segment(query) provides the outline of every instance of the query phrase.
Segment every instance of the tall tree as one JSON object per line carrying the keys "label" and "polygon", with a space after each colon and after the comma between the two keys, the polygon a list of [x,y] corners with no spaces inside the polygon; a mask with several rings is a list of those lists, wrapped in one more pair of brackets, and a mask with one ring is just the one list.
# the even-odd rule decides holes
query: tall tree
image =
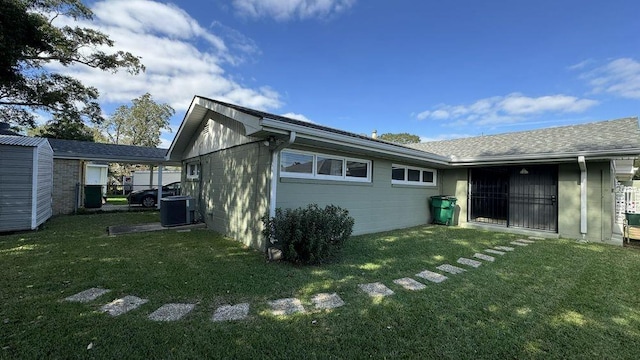
{"label": "tall tree", "polygon": [[97,124],[103,120],[100,107],[97,101],[99,94],[96,88],[86,86],[73,77],[51,72],[46,69],[45,65],[55,63],[66,66],[79,64],[107,71],[116,71],[122,68],[134,74],[144,71],[144,66],[140,63],[139,58],[127,52],[120,51],[105,53],[101,48],[113,46],[113,41],[106,35],[93,29],[67,26],[56,26],[56,19],[63,16],[78,20],[91,20],[94,13],[79,0],[0,0],[0,121],[24,126],[35,127],[34,111],[42,111],[51,113],[55,122],[66,124],[75,124],[88,120]]}
{"label": "tall tree", "polygon": [[102,125],[103,132],[107,134],[111,143],[154,147],[160,144],[160,140],[161,130],[171,130],[169,119],[175,114],[175,110],[168,104],[159,104],[154,101],[148,92],[140,97],[132,100],[132,106],[123,105],[117,108],[112,116],[109,117]]}
{"label": "tall tree", "polygon": [[33,129],[27,130],[27,134],[30,136],[52,138],[58,139],[77,140],[94,142],[95,138],[94,137],[95,133],[94,129],[89,127],[82,122],[70,122],[64,119],[59,119],[61,120],[52,121],[47,124],[36,127]]}
{"label": "tall tree", "polygon": [[419,136],[407,133],[386,133],[379,136],[378,138],[382,140],[399,144],[411,144],[420,142],[420,138]]}

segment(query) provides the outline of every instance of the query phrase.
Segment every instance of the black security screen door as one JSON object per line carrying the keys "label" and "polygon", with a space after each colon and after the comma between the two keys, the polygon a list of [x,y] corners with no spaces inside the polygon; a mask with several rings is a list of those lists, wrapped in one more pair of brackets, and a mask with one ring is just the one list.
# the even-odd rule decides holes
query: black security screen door
{"label": "black security screen door", "polygon": [[526,166],[474,169],[470,170],[469,220],[472,221],[538,230],[557,231],[557,166],[541,166]]}

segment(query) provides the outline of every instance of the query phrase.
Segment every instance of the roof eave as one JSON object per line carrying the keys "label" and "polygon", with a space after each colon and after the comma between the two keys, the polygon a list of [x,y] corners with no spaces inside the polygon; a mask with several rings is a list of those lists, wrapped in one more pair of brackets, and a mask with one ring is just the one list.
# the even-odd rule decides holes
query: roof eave
{"label": "roof eave", "polygon": [[450,164],[450,158],[423,151],[396,145],[345,135],[284,122],[278,120],[267,118],[261,119],[262,130],[271,133],[280,134],[284,134],[295,130],[297,138],[304,138],[308,139],[336,145],[347,145],[350,147],[369,152],[383,155],[399,157],[427,162],[445,166]]}
{"label": "roof eave", "polygon": [[493,156],[466,158],[452,158],[450,165],[456,167],[469,166],[496,165],[534,163],[565,162],[575,162],[578,156],[583,156],[588,160],[609,160],[621,157],[627,157],[629,156],[636,157],[640,156],[640,148],[631,148],[629,149],[601,150],[591,151],[585,151],[565,153],[550,153],[528,154]]}

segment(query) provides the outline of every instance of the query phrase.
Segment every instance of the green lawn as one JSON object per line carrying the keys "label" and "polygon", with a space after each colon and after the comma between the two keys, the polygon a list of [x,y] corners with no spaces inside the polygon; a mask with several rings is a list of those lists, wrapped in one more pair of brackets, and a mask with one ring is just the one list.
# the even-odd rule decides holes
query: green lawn
{"label": "green lawn", "polygon": [[[188,232],[169,231],[108,237],[104,229],[110,225],[159,221],[158,212],[74,215],[51,219],[41,231],[0,236],[0,301],[0,358],[323,358],[618,358],[640,359],[640,250],[576,242],[567,240],[545,240],[496,258],[496,262],[453,276],[441,284],[427,283],[426,290],[408,292],[391,281],[448,263],[495,245],[506,245],[517,236],[454,228],[428,226],[350,238],[339,263],[318,267],[300,267],[265,261],[263,255],[205,229]],[[196,309],[181,321],[156,324],[145,317],[167,302],[197,302]],[[150,301],[136,310],[115,318],[97,311],[101,305],[123,295],[136,295]],[[250,317],[243,321],[215,323],[209,320],[218,305],[250,302]],[[270,315],[267,301],[287,297],[299,297],[309,312],[286,317]],[[337,292],[347,304],[332,311],[314,312],[310,298],[319,292]],[[113,291],[89,304],[63,302],[63,298],[92,287],[104,287]],[[359,290],[357,284],[381,281],[396,292],[392,297],[373,299]]]}

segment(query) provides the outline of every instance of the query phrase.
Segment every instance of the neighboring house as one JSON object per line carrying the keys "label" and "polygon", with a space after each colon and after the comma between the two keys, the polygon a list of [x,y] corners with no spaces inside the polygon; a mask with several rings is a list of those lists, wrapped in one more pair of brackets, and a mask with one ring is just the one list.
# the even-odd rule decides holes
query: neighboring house
{"label": "neighboring house", "polygon": [[0,231],[34,230],[52,216],[52,193],[53,179],[52,175],[53,163],[53,154],[52,149],[47,139],[7,135],[0,135]]}
{"label": "neighboring house", "polygon": [[455,195],[458,199],[459,213],[456,220],[460,226],[476,226],[554,237],[558,236],[595,241],[623,243],[614,223],[614,187],[616,177],[628,179],[634,173],[633,162],[640,153],[640,132],[637,119],[625,119],[517,133],[403,146],[343,131],[196,96],[193,101],[167,154],[167,160],[182,162],[184,191],[197,199],[198,210],[209,227],[256,248],[264,249],[261,216],[274,213],[276,208],[294,208],[313,203],[321,205],[333,204],[346,208],[355,219],[354,234],[369,233],[424,224],[430,222],[429,197],[442,194]]}
{"label": "neighboring house", "polygon": [[118,145],[74,140],[48,139],[53,149],[54,166],[53,185],[54,189],[53,198],[53,214],[69,214],[74,212],[83,205],[83,186],[89,184],[106,185],[106,173],[109,163],[118,163],[141,164],[161,167],[165,163],[166,149],[125,145]]}

